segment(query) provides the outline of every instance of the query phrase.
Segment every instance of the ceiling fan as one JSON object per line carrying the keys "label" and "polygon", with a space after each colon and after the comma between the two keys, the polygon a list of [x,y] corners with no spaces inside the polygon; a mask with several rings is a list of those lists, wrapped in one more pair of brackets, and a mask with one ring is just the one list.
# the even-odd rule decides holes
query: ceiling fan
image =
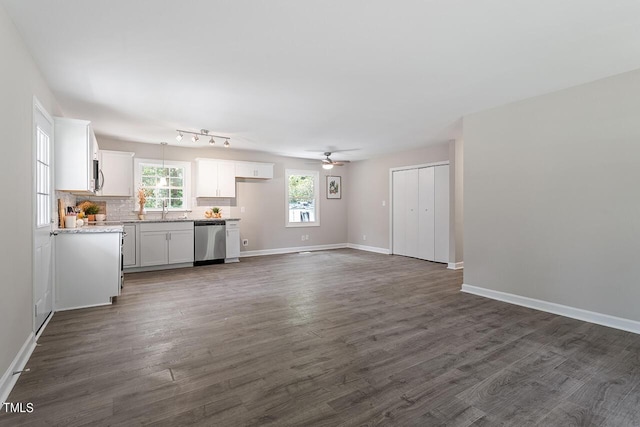
{"label": "ceiling fan", "polygon": [[327,169],[331,169],[335,166],[342,166],[346,163],[351,162],[347,160],[341,161],[333,161],[330,157],[332,153],[330,152],[324,152],[325,159],[321,160],[323,168],[329,170]]}

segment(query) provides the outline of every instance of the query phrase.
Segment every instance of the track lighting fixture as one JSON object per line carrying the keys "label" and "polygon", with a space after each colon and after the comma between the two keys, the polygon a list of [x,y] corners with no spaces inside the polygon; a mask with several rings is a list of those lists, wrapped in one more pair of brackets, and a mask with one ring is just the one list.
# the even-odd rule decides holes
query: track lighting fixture
{"label": "track lighting fixture", "polygon": [[176,137],[176,141],[181,141],[185,133],[186,134],[192,134],[191,141],[195,143],[199,141],[199,136],[203,136],[209,139],[209,145],[215,145],[214,137],[220,139],[224,139],[225,141],[223,145],[227,148],[230,147],[230,142],[229,144],[230,137],[209,134],[209,130],[208,130],[202,128],[200,132],[195,132],[184,130],[177,130],[178,133]]}

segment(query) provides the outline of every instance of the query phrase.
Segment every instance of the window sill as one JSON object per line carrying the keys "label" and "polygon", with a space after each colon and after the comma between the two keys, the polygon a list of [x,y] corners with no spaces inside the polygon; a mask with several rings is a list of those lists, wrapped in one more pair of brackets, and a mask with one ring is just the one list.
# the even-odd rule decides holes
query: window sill
{"label": "window sill", "polygon": [[304,223],[287,223],[286,226],[287,228],[291,228],[310,227],[319,227],[321,223],[317,222],[306,222]]}

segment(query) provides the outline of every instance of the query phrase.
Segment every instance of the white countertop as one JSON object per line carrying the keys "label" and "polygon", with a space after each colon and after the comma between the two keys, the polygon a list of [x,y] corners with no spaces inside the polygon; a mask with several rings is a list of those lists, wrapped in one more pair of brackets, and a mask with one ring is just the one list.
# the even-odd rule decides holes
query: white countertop
{"label": "white countertop", "polygon": [[60,228],[55,230],[55,232],[60,233],[66,234],[83,233],[119,233],[123,232],[123,227],[122,222],[118,224],[92,225],[74,228]]}

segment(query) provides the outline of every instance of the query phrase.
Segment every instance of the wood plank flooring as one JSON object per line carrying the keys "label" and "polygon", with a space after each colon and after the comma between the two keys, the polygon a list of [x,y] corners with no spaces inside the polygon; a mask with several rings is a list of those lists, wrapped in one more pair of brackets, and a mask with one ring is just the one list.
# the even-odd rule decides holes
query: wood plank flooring
{"label": "wood plank flooring", "polygon": [[495,426],[640,425],[640,336],[608,328],[461,293],[462,271],[448,271],[442,264],[346,249],[243,259],[240,263],[127,275],[123,294],[113,306],[57,313],[47,327],[27,367],[10,396],[10,402],[33,402],[33,414],[0,414],[0,425],[85,425],[326,426],[392,425],[407,426]]}

